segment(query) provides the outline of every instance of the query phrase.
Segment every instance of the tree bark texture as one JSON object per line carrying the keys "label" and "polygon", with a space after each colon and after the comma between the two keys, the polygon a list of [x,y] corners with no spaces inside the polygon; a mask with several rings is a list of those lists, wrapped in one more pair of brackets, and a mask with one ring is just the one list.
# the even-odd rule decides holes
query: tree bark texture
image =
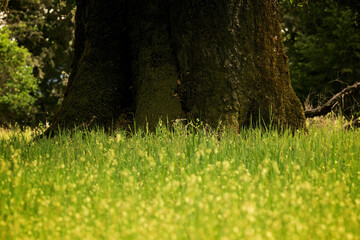
{"label": "tree bark texture", "polygon": [[93,122],[106,127],[129,112],[133,112],[137,126],[155,126],[160,119],[169,121],[179,118],[200,119],[215,127],[220,120],[224,124],[237,130],[260,120],[266,124],[270,122],[270,110],[274,121],[293,128],[303,128],[305,119],[303,109],[291,86],[287,61],[284,51],[279,20],[279,8],[277,0],[187,0],[180,1],[168,0],[120,0],[114,1],[86,0],[77,0],[75,57],[63,104],[55,115],[52,126],[68,127]]}

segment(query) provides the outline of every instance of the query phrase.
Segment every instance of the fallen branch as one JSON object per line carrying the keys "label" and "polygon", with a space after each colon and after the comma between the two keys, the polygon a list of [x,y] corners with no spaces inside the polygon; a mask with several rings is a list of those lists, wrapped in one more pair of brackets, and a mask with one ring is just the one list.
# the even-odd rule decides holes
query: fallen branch
{"label": "fallen branch", "polygon": [[314,109],[311,109],[305,110],[305,116],[306,118],[310,118],[318,116],[322,116],[332,111],[331,110],[346,96],[350,96],[357,93],[358,90],[360,93],[360,82],[356,83],[347,87],[340,92],[336,94],[328,101],[325,104]]}

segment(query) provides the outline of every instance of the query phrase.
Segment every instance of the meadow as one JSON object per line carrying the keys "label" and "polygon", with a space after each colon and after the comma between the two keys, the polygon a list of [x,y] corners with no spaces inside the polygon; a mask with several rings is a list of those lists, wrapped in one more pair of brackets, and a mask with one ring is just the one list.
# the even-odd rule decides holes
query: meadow
{"label": "meadow", "polygon": [[75,132],[71,137],[65,133],[52,139],[31,140],[31,131],[0,130],[0,239],[222,239],[360,239],[360,129],[344,131],[339,123],[331,123],[309,125],[309,133],[298,132],[294,134],[258,129],[241,131],[239,135],[227,131],[221,134],[194,126],[185,131],[182,125],[171,131],[160,125],[154,133],[135,133],[128,135],[120,130],[110,136],[101,131]]}

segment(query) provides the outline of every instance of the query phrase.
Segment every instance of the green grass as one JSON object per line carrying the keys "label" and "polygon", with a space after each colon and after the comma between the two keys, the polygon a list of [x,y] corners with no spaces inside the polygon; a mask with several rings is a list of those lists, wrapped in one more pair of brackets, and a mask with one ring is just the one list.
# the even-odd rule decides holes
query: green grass
{"label": "green grass", "polygon": [[65,133],[51,140],[45,139],[33,143],[28,132],[0,131],[0,239],[252,239],[360,239],[360,130],[345,131],[332,124],[320,127],[310,126],[309,133],[279,134],[274,131],[246,130],[239,134],[225,133],[220,137],[202,130],[188,133],[179,128],[171,132],[160,126],[154,134],[134,134],[130,137],[121,132],[109,136],[101,132],[76,132],[71,139]]}

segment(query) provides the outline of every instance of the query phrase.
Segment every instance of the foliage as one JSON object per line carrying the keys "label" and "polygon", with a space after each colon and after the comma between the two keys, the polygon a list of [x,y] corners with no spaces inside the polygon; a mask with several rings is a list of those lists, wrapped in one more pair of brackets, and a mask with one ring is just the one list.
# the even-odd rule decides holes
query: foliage
{"label": "foliage", "polygon": [[34,104],[37,97],[36,92],[38,89],[38,83],[36,78],[32,74],[32,68],[28,64],[30,56],[26,48],[19,47],[16,41],[10,39],[11,32],[6,27],[0,28],[0,117],[0,125],[15,121],[24,121],[34,109]]}
{"label": "foliage", "polygon": [[360,31],[358,5],[339,1],[322,0],[324,1],[309,1],[302,7],[298,7],[288,1],[282,1],[283,23],[282,25],[284,37],[284,41],[289,59],[292,83],[295,90],[300,98],[304,101],[310,93],[318,96],[319,94],[328,97],[360,79]]}
{"label": "foliage", "polygon": [[34,74],[40,81],[40,98],[38,102],[39,110],[46,115],[51,114],[57,107],[62,97],[67,73],[69,73],[72,59],[73,44],[74,38],[74,24],[75,0],[10,0],[8,7],[8,15],[6,19],[8,25],[12,32],[12,36],[18,41],[19,45],[27,48],[32,55],[32,66],[34,70]]}
{"label": "foliage", "polygon": [[155,133],[126,135],[123,131],[110,136],[100,132],[74,132],[71,138],[66,134],[50,139],[45,139],[33,142],[28,132],[16,132],[0,133],[0,239],[358,239],[360,235],[360,141],[360,131],[343,131],[340,124],[325,123],[323,128],[309,127],[309,134],[279,134],[275,131],[247,130],[238,135],[230,133],[214,134],[201,130],[187,132],[180,127],[171,132],[160,126]]}

